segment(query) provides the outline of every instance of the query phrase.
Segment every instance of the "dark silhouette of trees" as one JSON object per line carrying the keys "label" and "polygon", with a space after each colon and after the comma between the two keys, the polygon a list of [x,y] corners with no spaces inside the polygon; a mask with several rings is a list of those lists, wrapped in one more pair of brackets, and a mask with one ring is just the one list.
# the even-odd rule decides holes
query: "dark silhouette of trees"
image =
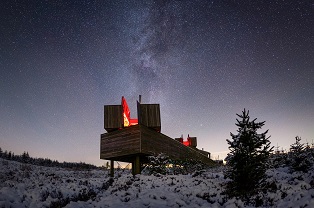
{"label": "dark silhouette of trees", "polygon": [[297,171],[308,172],[311,167],[312,167],[313,163],[313,158],[314,160],[313,153],[313,149],[308,145],[305,146],[305,145],[301,143],[301,137],[297,136],[295,138],[295,144],[294,142],[291,146],[290,144],[290,152],[288,153],[287,164],[291,166],[292,171]]}
{"label": "dark silhouette of trees", "polygon": [[56,160],[52,160],[48,158],[32,158],[29,154],[29,153],[24,151],[21,155],[16,155],[10,151],[8,152],[7,150],[3,151],[0,147],[0,158],[2,158],[8,160],[12,160],[24,163],[36,165],[50,167],[60,167],[65,168],[76,169],[80,170],[80,169],[84,170],[89,169],[94,169],[98,168],[96,166],[91,164],[87,164],[83,162],[76,163],[74,162],[63,162],[61,163]]}
{"label": "dark silhouette of trees", "polygon": [[270,155],[273,149],[270,145],[269,137],[266,137],[268,130],[261,134],[257,133],[257,130],[261,129],[265,122],[256,122],[256,118],[250,122],[249,111],[243,110],[242,115],[236,114],[241,119],[236,119],[237,121],[236,126],[239,127],[236,135],[231,133],[232,140],[227,140],[230,152],[226,158],[227,164],[227,169],[224,176],[230,179],[226,187],[227,193],[230,197],[238,197],[247,200],[258,192],[266,178],[267,163]]}

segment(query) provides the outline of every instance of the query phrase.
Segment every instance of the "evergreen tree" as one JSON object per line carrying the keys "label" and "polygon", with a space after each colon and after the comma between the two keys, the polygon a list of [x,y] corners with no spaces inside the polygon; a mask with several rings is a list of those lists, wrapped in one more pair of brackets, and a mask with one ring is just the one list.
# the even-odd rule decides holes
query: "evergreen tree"
{"label": "evergreen tree", "polygon": [[10,150],[7,157],[8,160],[11,160],[12,158],[12,152]]}
{"label": "evergreen tree", "polygon": [[8,151],[6,149],[3,154],[3,158],[6,159],[8,159]]}
{"label": "evergreen tree", "polygon": [[305,148],[304,146],[305,145],[301,143],[301,137],[297,136],[295,138],[296,141],[290,147],[289,157],[288,162],[288,166],[290,163],[292,170],[297,171],[308,172],[308,171],[312,166],[313,157],[311,148],[310,148],[308,144]]}
{"label": "evergreen tree", "polygon": [[238,126],[238,133],[235,135],[231,133],[232,140],[227,140],[230,152],[226,158],[228,167],[225,173],[225,177],[231,179],[227,185],[227,193],[231,198],[233,196],[248,200],[250,196],[256,194],[261,187],[266,177],[267,164],[269,156],[273,149],[270,145],[269,137],[266,137],[268,130],[260,134],[256,133],[258,129],[261,129],[265,122],[256,122],[256,118],[250,122],[249,111],[243,110],[242,115],[236,114],[241,119],[236,119],[237,121],[236,126]]}
{"label": "evergreen tree", "polygon": [[22,162],[25,163],[29,163],[30,162],[30,158],[29,153],[24,151],[22,155]]}

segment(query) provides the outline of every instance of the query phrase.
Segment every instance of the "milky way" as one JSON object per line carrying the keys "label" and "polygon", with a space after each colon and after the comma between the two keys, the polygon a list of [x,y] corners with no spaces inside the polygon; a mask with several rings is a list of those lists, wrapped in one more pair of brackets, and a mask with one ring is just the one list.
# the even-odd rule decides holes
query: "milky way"
{"label": "milky way", "polygon": [[269,129],[272,144],[288,150],[296,135],[301,136],[302,140],[309,143],[313,142],[314,104],[314,5],[308,1],[295,0],[257,1],[207,1],[203,0],[189,1],[65,1],[15,2],[7,0],[1,2],[0,11],[0,97],[0,147],[18,153],[25,151],[36,157],[49,157],[53,159],[72,161],[82,161],[103,164],[99,157],[99,134],[106,132],[103,128],[103,105],[120,104],[121,96],[125,96],[130,106],[132,117],[136,117],[136,101],[141,93],[143,103],[160,103],[161,111],[162,132],[172,138],[187,134],[198,137],[198,147],[212,152],[214,157],[224,157],[228,149],[226,139],[230,139],[230,132],[236,133],[236,113],[240,113],[245,108],[250,110],[251,116],[260,121],[266,121],[264,130]]}

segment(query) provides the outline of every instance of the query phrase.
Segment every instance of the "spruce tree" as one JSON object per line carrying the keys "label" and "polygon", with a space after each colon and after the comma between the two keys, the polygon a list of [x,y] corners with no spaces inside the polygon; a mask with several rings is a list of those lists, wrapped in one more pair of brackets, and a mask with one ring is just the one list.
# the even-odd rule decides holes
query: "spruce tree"
{"label": "spruce tree", "polygon": [[241,119],[236,119],[237,121],[236,126],[239,127],[236,135],[231,133],[232,140],[227,140],[230,152],[227,157],[227,169],[225,172],[225,177],[230,179],[227,185],[227,194],[231,197],[239,197],[248,200],[250,196],[256,194],[261,187],[266,178],[266,172],[268,164],[267,164],[269,156],[273,149],[270,145],[269,137],[266,137],[268,130],[261,134],[257,133],[257,130],[261,129],[265,122],[256,122],[256,118],[250,122],[249,111],[243,110],[242,115],[236,114]]}
{"label": "spruce tree", "polygon": [[301,137],[297,136],[295,138],[296,142],[291,145],[290,146],[290,150],[288,160],[288,165],[290,164],[293,171],[297,171],[308,172],[311,167],[312,167],[313,162],[313,157],[311,149],[308,144],[307,146],[306,144],[305,148],[303,143],[301,143]]}

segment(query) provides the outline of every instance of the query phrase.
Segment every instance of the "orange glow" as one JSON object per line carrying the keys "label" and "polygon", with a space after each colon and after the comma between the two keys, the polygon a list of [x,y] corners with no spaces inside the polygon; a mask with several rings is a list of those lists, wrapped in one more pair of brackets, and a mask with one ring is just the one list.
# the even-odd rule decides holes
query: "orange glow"
{"label": "orange glow", "polygon": [[130,123],[125,113],[123,113],[124,123],[124,127],[130,126]]}
{"label": "orange glow", "polygon": [[127,103],[125,98],[123,97],[125,96],[122,96],[122,100],[121,103],[123,110],[123,111],[124,127],[128,127],[129,126],[138,124],[138,119],[134,119],[130,118],[130,111]]}

